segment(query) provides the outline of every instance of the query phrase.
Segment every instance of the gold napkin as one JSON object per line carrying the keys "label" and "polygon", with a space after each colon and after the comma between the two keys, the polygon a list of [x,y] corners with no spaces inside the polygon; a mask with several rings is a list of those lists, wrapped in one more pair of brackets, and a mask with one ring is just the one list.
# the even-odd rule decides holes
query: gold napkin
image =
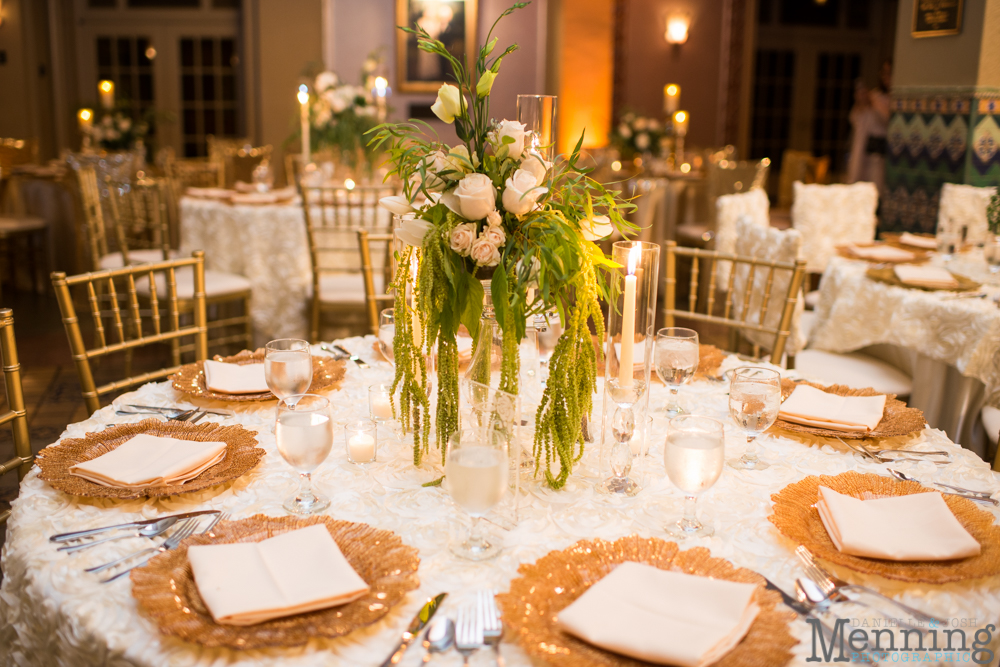
{"label": "gold napkin", "polygon": [[894,267],[894,272],[897,278],[905,284],[915,286],[937,288],[953,288],[958,286],[958,282],[948,271],[940,267],[902,264]]}
{"label": "gold napkin", "polygon": [[265,377],[264,364],[260,363],[242,365],[209,360],[205,360],[204,367],[206,386],[212,391],[230,394],[241,394],[260,393],[269,391]]}
{"label": "gold napkin", "polygon": [[311,526],[279,535],[259,542],[193,546],[188,549],[188,556],[199,593],[217,623],[229,625],[252,625],[274,619],[328,608],[355,600],[367,593],[369,586],[351,567],[324,525],[316,524]]}
{"label": "gold napkin", "polygon": [[909,251],[891,246],[885,245],[875,245],[867,246],[849,245],[848,249],[851,254],[859,258],[879,262],[895,262],[910,261],[915,258],[915,254]]}
{"label": "gold napkin", "polygon": [[939,492],[931,492],[864,500],[841,494],[820,485],[816,506],[825,528],[834,544],[841,552],[857,556],[898,561],[949,560],[978,555],[982,548],[955,517]]}
{"label": "gold napkin", "polygon": [[936,238],[932,238],[917,236],[908,232],[904,232],[899,239],[899,243],[913,247],[934,250],[937,248],[937,242]]}
{"label": "gold napkin", "polygon": [[751,600],[756,586],[662,570],[645,564],[627,562],[621,564],[558,614],[557,624],[564,630],[592,644],[617,653],[650,662],[688,667],[698,667],[714,663],[737,645],[750,628],[759,610]]}
{"label": "gold napkin", "polygon": [[139,488],[147,486],[174,485],[182,484],[195,478],[205,470],[223,460],[226,452],[226,444],[222,442],[203,442],[140,434],[130,439],[115,449],[92,460],[76,464],[70,468],[70,473],[101,485],[125,488]]}
{"label": "gold napkin", "polygon": [[780,405],[779,418],[793,423],[848,432],[867,432],[873,430],[883,417],[886,395],[868,396],[841,396],[824,392],[817,388],[806,385],[797,385],[791,395]]}

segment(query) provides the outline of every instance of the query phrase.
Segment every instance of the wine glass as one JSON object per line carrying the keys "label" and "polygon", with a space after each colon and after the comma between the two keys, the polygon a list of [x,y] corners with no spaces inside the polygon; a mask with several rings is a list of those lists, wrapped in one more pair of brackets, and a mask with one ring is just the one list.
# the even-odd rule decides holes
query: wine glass
{"label": "wine glass", "polygon": [[395,331],[394,316],[394,308],[388,308],[381,311],[379,315],[378,342],[379,349],[384,358],[394,365],[393,344]]}
{"label": "wine glass", "polygon": [[489,533],[481,527],[481,518],[498,504],[507,489],[509,469],[508,454],[508,441],[501,430],[487,427],[480,429],[457,430],[449,439],[445,473],[450,493],[454,501],[472,517],[472,524],[467,536],[451,544],[450,549],[455,555],[469,560],[480,561],[495,557],[502,549],[502,541],[500,537]]}
{"label": "wine glass", "polygon": [[275,396],[281,399],[305,393],[311,385],[313,370],[310,347],[307,341],[294,339],[279,339],[267,343],[265,350],[265,379],[268,387]]}
{"label": "wine glass", "polygon": [[285,501],[282,506],[290,513],[305,515],[320,512],[330,506],[330,499],[313,491],[311,483],[311,474],[328,456],[332,448],[333,438],[333,425],[331,417],[329,399],[311,394],[298,394],[281,398],[278,404],[275,428],[275,435],[278,451],[286,462],[301,474],[300,491]]}
{"label": "wine glass", "polygon": [[710,522],[700,522],[696,515],[696,503],[699,495],[713,486],[721,475],[724,458],[724,428],[722,422],[716,419],[691,415],[680,415],[669,421],[668,433],[664,449],[664,462],[667,475],[673,484],[685,494],[684,516],[666,527],[667,532],[675,538],[702,537],[714,534],[714,528]]}
{"label": "wine glass", "polygon": [[988,265],[991,278],[1000,273],[1000,236],[996,236],[986,242],[984,246],[984,255]]}
{"label": "wine glass", "polygon": [[673,417],[684,412],[677,402],[680,385],[687,383],[697,369],[699,362],[699,341],[697,332],[691,329],[676,327],[661,328],[657,333],[654,355],[657,374],[670,391],[667,404],[656,409],[657,414]]}
{"label": "wine glass", "polygon": [[758,458],[755,439],[773,424],[777,417],[781,401],[780,374],[775,370],[753,367],[745,367],[734,370],[731,378],[729,398],[729,408],[730,414],[739,427],[745,432],[747,439],[747,447],[742,457],[728,462],[731,467],[741,470],[763,470],[770,466]]}

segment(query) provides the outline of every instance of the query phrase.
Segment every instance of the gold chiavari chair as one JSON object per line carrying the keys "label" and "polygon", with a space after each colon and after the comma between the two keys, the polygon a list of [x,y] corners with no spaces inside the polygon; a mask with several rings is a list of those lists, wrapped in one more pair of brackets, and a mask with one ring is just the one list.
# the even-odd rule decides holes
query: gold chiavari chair
{"label": "gold chiavari chair", "polygon": [[[207,338],[204,252],[195,250],[192,257],[142,265],[128,266],[69,277],[63,272],[52,273],[52,280],[87,409],[92,413],[100,408],[100,396],[167,376],[177,371],[180,365],[181,340],[191,336],[196,359],[203,360],[207,357]],[[172,367],[131,376],[97,386],[90,361],[118,352],[127,352],[156,343],[169,343],[172,348]],[[94,346],[88,349],[85,344],[71,288],[83,288],[93,326]],[[184,271],[191,271],[194,295],[189,299],[181,298],[178,277]],[[147,325],[143,320],[143,306],[138,291],[143,281],[149,286]],[[193,324],[181,326],[181,316],[187,312],[193,313]],[[120,307],[117,295],[123,284],[126,297],[125,309]],[[103,289],[109,296],[107,310],[102,306],[98,293]]]}
{"label": "gold chiavari chair", "polygon": [[[30,442],[20,370],[13,327],[14,323],[12,309],[1,309],[0,314],[0,354],[2,354],[3,371],[8,407],[7,411],[0,415],[0,424],[12,424],[15,457],[0,464],[0,476],[16,471],[21,481],[30,469],[33,459]],[[10,514],[9,510],[0,511],[0,525],[5,524]]]}
{"label": "gold chiavari chair", "polygon": [[[778,361],[782,358],[790,332],[794,310],[801,288],[806,263],[801,258],[793,262],[779,262],[694,248],[678,247],[675,241],[666,241],[666,292],[664,310],[664,327],[675,326],[675,317],[725,326],[730,330],[730,350],[735,351],[738,346],[740,331],[751,331],[774,335],[774,342],[770,347],[771,359]],[[677,287],[676,274],[678,255],[691,258],[692,265],[689,286],[687,311],[676,308]],[[786,293],[772,295],[772,285],[778,271],[791,272]],[[704,311],[699,313],[699,275],[707,272],[709,279]],[[718,265],[722,261],[732,265],[725,287],[717,285]],[[745,266],[748,273],[743,294],[738,294],[734,284],[737,273]],[[774,319],[768,317],[771,308],[781,308],[781,314],[776,327],[768,323]],[[763,294],[755,293],[761,281],[755,278],[758,271],[766,272]],[[716,314],[718,302],[717,287],[725,293],[721,316]]]}
{"label": "gold chiavari chair", "polygon": [[166,173],[171,183],[175,199],[179,201],[188,187],[212,187],[221,188],[225,187],[225,172],[224,165],[219,159],[175,159],[166,163]]}
{"label": "gold chiavari chair", "polygon": [[223,166],[225,187],[232,187],[237,181],[252,182],[253,172],[260,163],[270,160],[273,150],[271,145],[255,147],[248,140],[240,139],[219,139],[209,136],[209,156],[212,161],[220,162]]}
{"label": "gold chiavari chair", "polygon": [[350,323],[350,315],[364,315],[366,300],[359,249],[357,230],[363,229],[376,233],[389,233],[392,225],[391,214],[377,206],[380,198],[396,194],[395,186],[378,186],[335,187],[327,186],[301,186],[302,202],[306,222],[313,276],[313,290],[310,311],[310,340],[315,342],[319,340],[322,313],[337,313],[341,324]]}
{"label": "gold chiavari chair", "polygon": [[826,184],[828,180],[828,175],[830,160],[829,156],[815,157],[810,152],[790,149],[786,149],[782,156],[782,164],[779,174],[777,209],[790,209],[794,201],[794,192],[793,185],[795,181],[811,184]]}
{"label": "gold chiavari chair", "polygon": [[377,289],[375,280],[376,274],[372,259],[372,253],[371,244],[376,243],[385,243],[385,255],[388,259],[391,252],[393,235],[386,233],[371,233],[364,229],[357,230],[359,248],[361,255],[361,269],[364,282],[365,300],[370,330],[373,334],[378,335],[379,329],[379,305],[385,303],[392,304],[394,296],[385,292],[391,280],[390,262],[386,261],[383,268],[381,285],[382,289]]}

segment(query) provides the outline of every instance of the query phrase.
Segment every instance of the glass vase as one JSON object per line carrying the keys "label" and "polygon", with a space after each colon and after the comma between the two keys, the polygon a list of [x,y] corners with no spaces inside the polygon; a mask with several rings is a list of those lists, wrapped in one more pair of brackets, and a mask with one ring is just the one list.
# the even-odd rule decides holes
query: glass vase
{"label": "glass vase", "polygon": [[479,323],[479,330],[475,338],[472,355],[469,366],[464,376],[465,384],[469,382],[475,382],[494,390],[499,388],[503,361],[503,333],[496,319],[491,294],[491,280],[481,280],[484,291],[483,308]]}
{"label": "glass vase", "polygon": [[557,97],[549,95],[518,95],[517,106],[518,122],[523,123],[527,139],[526,147],[539,153],[546,161],[552,161],[554,153],[555,138],[556,108]]}

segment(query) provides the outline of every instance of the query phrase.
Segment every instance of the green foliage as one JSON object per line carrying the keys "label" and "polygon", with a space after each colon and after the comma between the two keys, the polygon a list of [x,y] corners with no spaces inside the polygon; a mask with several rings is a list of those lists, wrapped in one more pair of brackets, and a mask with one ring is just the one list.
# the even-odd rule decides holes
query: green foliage
{"label": "green foliage", "polygon": [[1000,188],[998,188],[997,193],[991,196],[987,209],[987,219],[990,232],[996,235],[1000,235]]}

